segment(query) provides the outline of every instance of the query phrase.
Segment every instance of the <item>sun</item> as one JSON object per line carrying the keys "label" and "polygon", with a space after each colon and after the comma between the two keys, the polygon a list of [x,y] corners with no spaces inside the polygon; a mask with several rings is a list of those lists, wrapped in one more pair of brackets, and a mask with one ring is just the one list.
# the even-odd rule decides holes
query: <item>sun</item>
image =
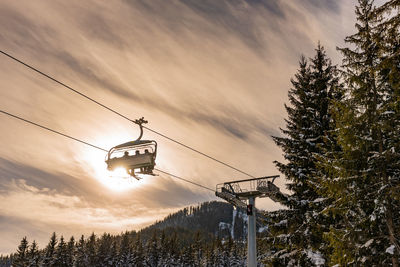
{"label": "sun", "polygon": [[92,150],[92,151],[86,150],[83,156],[84,158],[83,160],[88,164],[88,170],[93,176],[97,180],[103,185],[109,189],[115,191],[119,192],[126,191],[140,187],[146,183],[146,179],[142,179],[138,180],[132,177],[128,174],[124,168],[117,168],[116,170],[112,171],[107,170],[107,166],[105,162],[105,157],[106,153],[104,152]]}

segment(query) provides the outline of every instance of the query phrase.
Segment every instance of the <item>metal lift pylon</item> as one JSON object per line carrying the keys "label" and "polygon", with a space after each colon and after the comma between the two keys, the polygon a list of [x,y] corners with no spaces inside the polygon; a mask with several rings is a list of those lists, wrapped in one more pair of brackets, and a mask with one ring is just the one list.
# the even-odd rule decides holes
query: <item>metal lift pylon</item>
{"label": "metal lift pylon", "polygon": [[255,199],[258,197],[268,197],[277,202],[282,202],[287,199],[287,195],[281,192],[279,188],[273,183],[280,175],[276,175],[272,176],[269,176],[257,178],[232,181],[216,185],[216,196],[220,197],[236,207],[246,209],[248,217],[248,231],[247,254],[247,267],[257,267],[256,234],[256,216]]}

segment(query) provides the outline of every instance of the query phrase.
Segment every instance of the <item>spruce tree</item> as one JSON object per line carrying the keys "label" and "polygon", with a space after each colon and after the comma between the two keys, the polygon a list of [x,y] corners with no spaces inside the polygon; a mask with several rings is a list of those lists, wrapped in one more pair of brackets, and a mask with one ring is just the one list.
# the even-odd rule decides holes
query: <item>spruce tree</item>
{"label": "spruce tree", "polygon": [[8,256],[5,256],[1,255],[0,258],[0,266],[3,267],[7,267],[11,266],[11,264],[12,260],[10,256],[6,255]]}
{"label": "spruce tree", "polygon": [[[117,244],[116,238],[113,238],[110,249],[109,253],[107,257],[107,265],[104,266],[109,266],[111,267],[116,266],[117,262],[118,246],[118,242]],[[136,265],[133,266],[143,266],[138,264]]]}
{"label": "spruce tree", "polygon": [[55,231],[53,233],[49,242],[44,251],[44,255],[41,262],[41,266],[53,266],[54,260],[54,255],[56,250],[56,246],[58,242]]}
{"label": "spruce tree", "polygon": [[28,242],[26,237],[23,237],[23,238],[21,241],[13,260],[13,266],[20,267],[24,267],[28,265],[29,261],[29,256],[28,258],[29,250],[28,252],[29,247]]}
{"label": "spruce tree", "polygon": [[157,236],[156,231],[153,231],[152,237],[151,238],[147,243],[147,263],[151,266],[157,266],[159,261],[159,257],[157,240]]}
{"label": "spruce tree", "polygon": [[329,108],[333,100],[340,97],[337,71],[328,58],[323,47],[319,44],[317,48],[315,57],[310,59],[310,66],[304,56],[300,59],[298,72],[291,81],[293,87],[289,90],[289,97],[290,105],[285,105],[288,116],[286,123],[286,129],[280,129],[285,137],[273,137],[274,141],[284,152],[285,163],[275,161],[276,166],[285,176],[289,182],[286,187],[293,193],[283,202],[290,210],[279,212],[271,227],[275,234],[274,247],[279,250],[271,259],[275,264],[286,265],[290,263],[296,265],[320,265],[310,258],[310,253],[320,253],[324,248],[323,232],[327,231],[328,225],[327,220],[322,212],[326,204],[326,200],[321,198],[319,185],[321,181],[321,176],[317,158],[323,153],[325,143],[324,136],[333,126],[331,122]]}
{"label": "spruce tree", "polygon": [[[386,122],[384,126],[384,130],[388,138],[386,146],[388,150],[386,157],[390,159],[391,164],[388,170],[388,185],[385,189],[387,197],[392,198],[391,202],[393,213],[393,227],[394,237],[400,236],[400,135],[400,45],[400,0],[392,0],[384,4],[381,9],[386,14],[390,14],[390,17],[385,19],[377,28],[384,33],[382,49],[383,59],[379,71],[380,83],[382,83],[385,89],[387,98],[385,110],[383,114]],[[400,253],[399,241],[395,239],[391,238],[391,247],[393,247],[393,255],[399,257]]]}
{"label": "spruce tree", "polygon": [[192,258],[193,256],[195,266],[200,266],[202,261],[203,255],[203,250],[201,236],[200,231],[196,231],[194,235],[193,246],[192,244],[193,249],[193,253]]}
{"label": "spruce tree", "polygon": [[73,266],[75,255],[75,240],[73,236],[71,236],[71,237],[68,243],[67,242],[67,247],[66,251],[65,260],[67,266]]}
{"label": "spruce tree", "polygon": [[131,244],[130,235],[128,232],[125,232],[122,236],[120,247],[119,256],[118,254],[119,261],[119,265],[117,266],[132,266],[133,258],[132,248]]}
{"label": "spruce tree", "polygon": [[160,258],[159,265],[162,266],[167,266],[171,264],[171,258],[169,254],[168,247],[168,241],[164,230],[161,230],[161,235],[158,250],[159,250]]}
{"label": "spruce tree", "polygon": [[136,240],[134,248],[133,262],[134,266],[138,266],[139,267],[144,266],[145,258],[144,252],[143,249],[142,241],[140,231],[136,236]]}
{"label": "spruce tree", "polygon": [[222,248],[222,261],[224,265],[222,266],[230,266],[232,265],[231,258],[231,253],[230,255],[233,245],[233,241],[231,237],[232,236],[229,236],[227,241],[226,239],[225,242]]}
{"label": "spruce tree", "polygon": [[218,236],[215,241],[214,253],[214,257],[213,262],[214,266],[216,266],[221,267],[219,266],[224,266],[224,250],[223,246],[222,241]]}
{"label": "spruce tree", "polygon": [[98,240],[99,244],[97,253],[98,255],[98,262],[97,266],[114,266],[110,264],[112,249],[112,239],[110,234],[108,234],[104,233],[100,239]]}
{"label": "spruce tree", "polygon": [[356,27],[357,32],[344,40],[351,46],[344,48],[339,48],[344,57],[343,62],[346,99],[337,104],[336,114],[337,130],[337,140],[340,146],[340,150],[333,152],[329,162],[331,167],[327,169],[333,179],[329,180],[326,186],[327,197],[335,200],[329,209],[342,218],[342,223],[333,226],[328,236],[332,248],[331,263],[365,265],[377,265],[390,263],[394,266],[398,266],[398,257],[386,252],[387,248],[398,247],[395,220],[394,215],[398,214],[399,210],[393,195],[395,187],[393,182],[399,177],[399,158],[398,154],[399,142],[398,129],[394,131],[393,124],[399,117],[395,107],[400,103],[394,98],[393,89],[386,81],[384,66],[385,56],[383,31],[378,27],[382,22],[383,17],[377,14],[372,0],[359,0],[356,9],[357,22]]}
{"label": "spruce tree", "polygon": [[189,246],[184,247],[182,252],[180,262],[180,266],[183,266],[192,267],[196,266],[193,257],[193,248],[190,244]]}
{"label": "spruce tree", "polygon": [[244,266],[245,264],[242,260],[239,253],[239,250],[237,242],[234,242],[231,247],[230,254],[230,266],[235,267]]}
{"label": "spruce tree", "polygon": [[177,264],[178,261],[180,256],[180,251],[178,245],[179,247],[179,242],[176,231],[173,232],[173,233],[167,241],[167,250],[169,255],[170,261],[171,259],[171,264]]}
{"label": "spruce tree", "polygon": [[85,242],[84,235],[81,235],[81,237],[76,245],[76,254],[74,262],[74,266],[77,267],[82,267],[87,266],[87,260]]}
{"label": "spruce tree", "polygon": [[31,245],[28,251],[28,254],[27,254],[29,262],[28,267],[39,267],[40,257],[40,253],[38,247],[38,246],[35,240],[34,240]]}
{"label": "spruce tree", "polygon": [[208,246],[206,254],[206,260],[205,265],[206,267],[210,267],[215,266],[216,257],[215,252],[216,254],[216,240],[214,239],[212,243]]}
{"label": "spruce tree", "polygon": [[67,248],[67,244],[64,240],[64,238],[62,235],[59,240],[58,245],[54,254],[54,260],[52,265],[54,266],[61,267],[66,267],[70,266],[66,261],[67,257],[67,253],[68,253]]}
{"label": "spruce tree", "polygon": [[87,262],[86,262],[88,266],[96,266],[98,262],[97,253],[96,235],[93,233],[92,233],[87,240],[85,250],[86,250]]}

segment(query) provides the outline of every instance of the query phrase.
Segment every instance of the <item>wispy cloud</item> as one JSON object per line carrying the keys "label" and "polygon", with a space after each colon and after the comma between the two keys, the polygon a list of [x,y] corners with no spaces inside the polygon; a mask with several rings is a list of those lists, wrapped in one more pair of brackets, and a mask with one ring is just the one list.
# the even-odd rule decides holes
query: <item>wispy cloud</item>
{"label": "wispy cloud", "polygon": [[[302,53],[311,56],[319,39],[336,62],[340,60],[335,48],[352,26],[352,3],[345,1],[316,0],[288,1],[251,0],[219,1],[143,1],[120,0],[112,3],[95,1],[30,1],[16,2],[11,0],[0,3],[0,48],[20,58],[133,119],[143,116],[150,120],[150,127],[255,175],[276,174],[272,161],[281,158],[281,151],[273,144],[270,135],[279,135],[279,127],[284,125],[285,112],[283,105],[286,101],[291,78],[296,70],[298,58]],[[164,176],[147,178],[128,191],[116,193],[106,187],[99,178],[97,171],[104,169],[103,154],[4,116],[0,115],[2,148],[0,154],[0,234],[6,241],[0,245],[0,252],[9,252],[24,234],[45,242],[52,230],[67,234],[96,231],[119,231],[138,228],[184,205],[214,199],[213,194]],[[137,131],[131,124],[6,58],[0,57],[0,104],[2,108],[89,142],[107,148],[136,137]],[[146,132],[146,138],[156,138],[160,147],[157,164],[161,168],[213,188],[217,183],[242,177],[236,173],[181,148],[156,135]],[[273,208],[269,202],[262,207]],[[282,178],[278,185],[285,186]]]}

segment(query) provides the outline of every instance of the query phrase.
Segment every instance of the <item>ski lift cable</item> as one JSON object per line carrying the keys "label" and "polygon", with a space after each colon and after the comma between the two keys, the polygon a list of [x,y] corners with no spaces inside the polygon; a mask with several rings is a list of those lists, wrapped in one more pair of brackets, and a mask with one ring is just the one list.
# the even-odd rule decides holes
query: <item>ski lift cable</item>
{"label": "ski lift cable", "polygon": [[44,129],[52,132],[65,137],[73,140],[84,144],[92,147],[103,151],[108,152],[108,150],[102,148],[89,143],[73,137],[55,130],[51,129],[47,127],[36,123],[18,116],[12,114],[2,110],[0,110],[0,112],[4,114],[15,118],[28,123]]}
{"label": "ski lift cable", "polygon": [[[51,80],[73,92],[85,98],[119,116],[133,123],[137,124],[137,122],[131,119],[117,111],[103,104],[96,100],[77,90],[55,78],[26,63],[23,61],[13,56],[2,50],[0,50],[0,53],[30,69],[39,74]],[[167,136],[157,131],[145,126],[142,127],[164,138],[184,147],[192,151],[210,159],[225,166],[243,174],[250,177],[254,178],[256,177],[231,165],[215,158],[209,155],[189,146],[184,144],[181,142]]]}
{"label": "ski lift cable", "polygon": [[[71,136],[52,129],[29,120],[2,110],[0,110],[0,112],[4,114],[14,118],[25,122],[30,124],[41,128],[57,134],[62,136],[92,147],[105,152],[109,151],[105,149],[95,145],[89,143],[79,139]],[[215,190],[197,183],[191,181],[176,175],[167,172],[159,169],[154,169],[157,171],[161,173],[165,174],[169,176],[197,186],[210,191],[215,192]]]}
{"label": "ski lift cable", "polygon": [[210,188],[197,183],[191,181],[175,175],[164,171],[156,168],[153,170],[159,171],[157,172],[163,173],[167,175],[178,179],[184,181],[188,183],[190,183],[199,187],[202,187],[203,189],[210,190],[210,191],[215,192],[215,190]]}
{"label": "ski lift cable", "polygon": [[253,178],[257,178],[256,177],[235,167],[217,159],[202,152],[198,150],[184,144],[161,133],[151,129],[145,126],[142,127],[165,138],[188,149],[212,160],[225,166],[243,174]]}
{"label": "ski lift cable", "polygon": [[[70,139],[92,147],[105,152],[109,151],[105,149],[89,143],[79,139],[71,136],[52,129],[50,128],[34,122],[23,118],[19,116],[10,113],[3,110],[0,110],[0,112],[4,114],[14,118],[25,122],[38,127]],[[210,191],[215,192],[215,190],[197,183],[181,177],[162,170],[160,169],[155,168],[154,170],[180,180],[187,183],[197,186]],[[263,224],[263,222],[256,221],[261,227]],[[257,212],[261,215],[263,213]]]}

